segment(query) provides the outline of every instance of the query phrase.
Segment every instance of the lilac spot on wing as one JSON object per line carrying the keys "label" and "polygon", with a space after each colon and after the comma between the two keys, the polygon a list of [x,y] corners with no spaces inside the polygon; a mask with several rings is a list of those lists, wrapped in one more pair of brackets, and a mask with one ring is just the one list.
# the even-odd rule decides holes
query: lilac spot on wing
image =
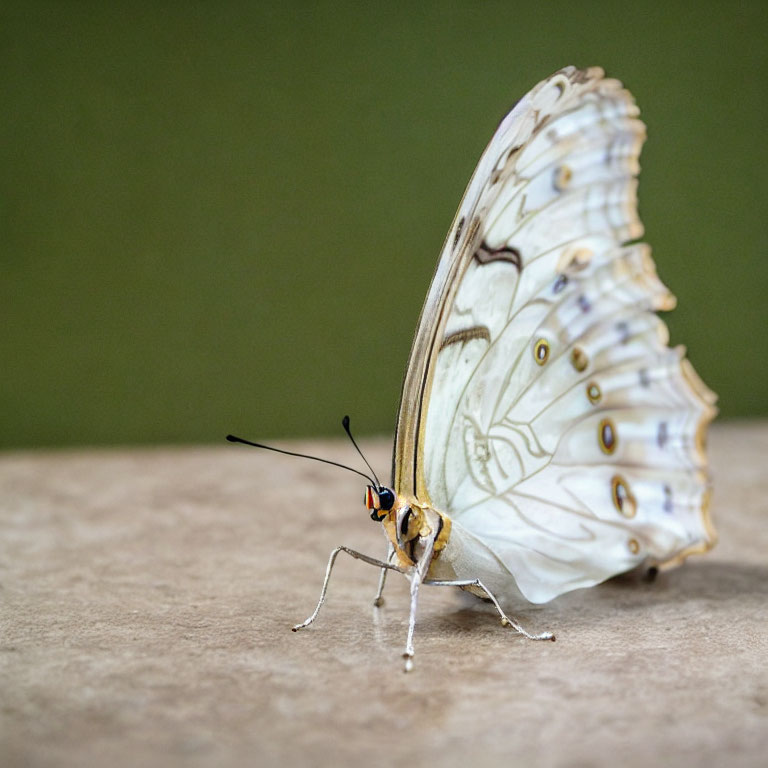
{"label": "lilac spot on wing", "polygon": [[663,510],[667,513],[673,513],[673,496],[671,487],[669,485],[665,485],[663,491],[664,489],[664,495],[665,497],[663,505]]}
{"label": "lilac spot on wing", "polygon": [[660,422],[658,426],[657,439],[658,446],[663,449],[668,441],[668,429],[667,422]]}

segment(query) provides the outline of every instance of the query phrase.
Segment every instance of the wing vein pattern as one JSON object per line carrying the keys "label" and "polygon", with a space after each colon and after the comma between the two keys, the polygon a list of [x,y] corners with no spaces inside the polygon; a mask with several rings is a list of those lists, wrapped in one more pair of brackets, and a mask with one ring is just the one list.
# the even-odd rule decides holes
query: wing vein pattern
{"label": "wing vein pattern", "polygon": [[657,276],[649,246],[637,241],[643,233],[636,202],[638,159],[646,132],[631,94],[597,68],[582,70],[568,67],[539,84],[503,119],[477,167],[447,238],[419,322],[404,383],[393,458],[395,492],[431,506],[452,519],[453,555],[446,550],[445,565],[457,577],[511,583],[531,602],[543,602],[571,589],[589,586],[646,561],[673,565],[692,552],[707,550],[716,538],[708,517],[709,480],[704,442],[707,425],[715,415],[715,395],[699,380],[681,347],[669,348],[667,327],[655,312],[674,308],[675,299]]}

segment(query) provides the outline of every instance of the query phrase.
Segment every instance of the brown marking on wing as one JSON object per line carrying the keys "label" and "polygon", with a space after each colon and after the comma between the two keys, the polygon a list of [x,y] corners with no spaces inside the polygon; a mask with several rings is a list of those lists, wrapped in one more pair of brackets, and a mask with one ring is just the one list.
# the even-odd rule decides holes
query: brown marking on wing
{"label": "brown marking on wing", "polygon": [[471,222],[466,239],[466,242],[470,248],[475,239],[480,228],[480,218],[478,215],[474,215]]}
{"label": "brown marking on wing", "polygon": [[457,225],[456,229],[453,242],[453,247],[455,248],[459,240],[464,227],[465,222],[465,218],[463,216]]}
{"label": "brown marking on wing", "polygon": [[495,250],[491,249],[483,242],[474,254],[475,259],[481,264],[486,264],[498,260],[511,262],[517,269],[519,273],[522,269],[522,258],[518,249],[510,246],[506,246]]}
{"label": "brown marking on wing", "polygon": [[440,347],[440,351],[455,343],[462,343],[476,339],[482,339],[490,343],[491,339],[489,329],[484,326],[477,326],[460,330],[446,336],[443,340]]}

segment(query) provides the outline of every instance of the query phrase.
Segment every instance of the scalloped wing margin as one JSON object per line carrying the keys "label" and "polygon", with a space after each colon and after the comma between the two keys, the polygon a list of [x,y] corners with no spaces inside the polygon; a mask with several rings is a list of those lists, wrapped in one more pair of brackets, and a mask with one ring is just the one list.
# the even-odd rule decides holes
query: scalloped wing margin
{"label": "scalloped wing margin", "polygon": [[484,579],[514,580],[526,599],[540,603],[568,590],[594,584],[643,562],[675,563],[688,553],[709,548],[715,539],[707,514],[709,487],[703,435],[715,412],[715,396],[701,383],[680,349],[669,349],[667,329],[654,311],[672,309],[675,299],[658,279],[648,245],[627,242],[643,234],[636,203],[636,173],[645,130],[631,95],[616,81],[602,78],[602,71],[566,69],[539,85],[505,118],[483,156],[448,237],[420,320],[404,385],[394,457],[396,492],[423,500],[453,519],[452,541],[441,557],[458,578],[477,578],[480,560],[490,568]]}

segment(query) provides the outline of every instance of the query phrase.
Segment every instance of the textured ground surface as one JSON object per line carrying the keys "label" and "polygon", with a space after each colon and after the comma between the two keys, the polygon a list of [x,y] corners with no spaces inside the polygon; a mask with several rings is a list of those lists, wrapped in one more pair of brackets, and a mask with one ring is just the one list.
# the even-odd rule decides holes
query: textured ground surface
{"label": "textured ground surface", "polygon": [[[315,627],[294,635],[288,628],[314,607],[329,549],[341,542],[378,556],[384,548],[380,533],[360,505],[362,488],[351,475],[312,463],[225,445],[215,448],[8,454],[0,457],[0,760],[2,766],[163,765],[421,765],[437,761],[448,766],[511,764],[548,766],[765,765],[768,740],[768,425],[722,424],[712,429],[711,450],[716,478],[714,517],[722,538],[714,552],[650,583],[628,577],[539,606],[522,605],[517,615],[533,629],[555,629],[558,643],[531,643],[503,629],[485,605],[448,589],[423,591],[414,673],[403,675],[400,657],[408,612],[404,579],[392,578],[386,605],[377,612],[370,605],[378,574],[361,563],[340,559],[325,612]],[[350,447],[340,442],[300,444],[314,453],[354,461]],[[365,444],[375,465],[387,468],[389,446],[382,441]]]}

